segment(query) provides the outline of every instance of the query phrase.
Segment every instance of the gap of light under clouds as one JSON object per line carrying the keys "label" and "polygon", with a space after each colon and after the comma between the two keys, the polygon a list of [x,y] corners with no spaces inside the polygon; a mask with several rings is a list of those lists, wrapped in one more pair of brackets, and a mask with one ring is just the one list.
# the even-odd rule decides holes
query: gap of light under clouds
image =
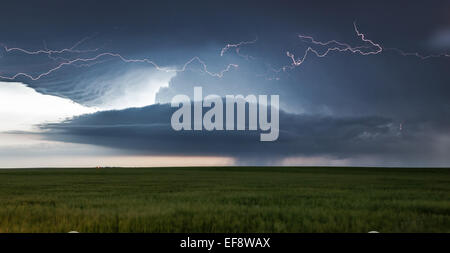
{"label": "gap of light under clouds", "polygon": [[90,108],[76,103],[68,99],[55,96],[41,94],[21,83],[11,82],[0,82],[0,132],[13,131],[30,131],[37,130],[36,125],[46,123],[59,122],[68,118],[79,115],[95,112],[96,108]]}

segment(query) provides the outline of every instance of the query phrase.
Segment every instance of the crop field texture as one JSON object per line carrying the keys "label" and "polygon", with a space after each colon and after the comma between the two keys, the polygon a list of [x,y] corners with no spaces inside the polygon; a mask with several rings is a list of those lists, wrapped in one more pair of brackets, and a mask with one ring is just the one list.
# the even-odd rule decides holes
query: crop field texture
{"label": "crop field texture", "polygon": [[116,168],[14,169],[0,170],[0,232],[66,232],[74,230],[81,232],[318,232],[366,232],[374,230],[384,233],[393,232],[450,232],[450,168],[385,168],[257,167],[191,167],[187,168]]}

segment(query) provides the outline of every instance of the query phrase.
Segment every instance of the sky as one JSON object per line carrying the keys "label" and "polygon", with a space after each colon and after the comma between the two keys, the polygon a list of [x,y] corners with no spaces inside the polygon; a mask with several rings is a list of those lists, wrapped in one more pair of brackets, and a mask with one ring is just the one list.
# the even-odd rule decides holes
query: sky
{"label": "sky", "polygon": [[[228,166],[232,165],[271,166],[400,166],[429,167],[450,166],[450,3],[446,1],[155,1],[19,1],[3,2],[0,24],[0,168],[29,167],[128,166]],[[192,98],[194,87],[202,87],[204,95],[279,95],[279,138],[272,142],[260,142],[258,131],[174,131],[169,123],[176,108],[169,106],[173,97],[183,93]]]}

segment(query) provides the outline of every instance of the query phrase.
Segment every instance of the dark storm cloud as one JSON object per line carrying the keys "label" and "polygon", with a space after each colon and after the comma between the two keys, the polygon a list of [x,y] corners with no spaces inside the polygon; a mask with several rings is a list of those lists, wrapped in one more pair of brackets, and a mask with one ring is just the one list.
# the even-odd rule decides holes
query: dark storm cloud
{"label": "dark storm cloud", "polygon": [[440,29],[436,31],[435,32],[431,37],[430,40],[430,46],[433,48],[441,50],[446,50],[450,49],[450,25],[444,29]]}
{"label": "dark storm cloud", "polygon": [[[12,1],[1,4],[5,11],[0,17],[1,42],[29,49],[43,49],[44,43],[51,48],[69,47],[82,38],[91,34],[91,38],[79,46],[84,49],[93,48],[120,53],[130,58],[149,58],[163,66],[180,66],[194,56],[200,56],[208,65],[211,71],[219,71],[229,63],[239,63],[240,69],[223,79],[208,79],[207,83],[218,93],[224,87],[234,87],[236,92],[276,92],[284,97],[284,103],[292,112],[301,107],[320,111],[326,106],[336,111],[349,110],[336,97],[351,97],[343,94],[355,91],[354,97],[360,100],[351,103],[373,103],[365,97],[375,88],[376,94],[396,86],[395,90],[406,90],[409,85],[424,85],[434,80],[427,77],[441,75],[438,85],[448,83],[449,75],[442,75],[448,65],[444,62],[437,60],[436,66],[424,70],[414,58],[391,57],[384,55],[371,57],[362,60],[355,56],[337,54],[325,59],[310,59],[297,69],[281,76],[282,80],[278,82],[268,82],[263,75],[272,76],[269,70],[259,65],[279,67],[290,63],[285,53],[288,49],[300,56],[307,45],[296,38],[297,33],[312,35],[322,40],[338,39],[352,44],[358,42],[351,25],[355,20],[369,37],[387,47],[398,47],[408,51],[419,51],[427,54],[430,33],[448,24],[447,14],[450,7],[447,1],[431,1],[426,4],[408,1],[313,1],[201,1],[78,1],[72,4],[68,1]],[[90,87],[100,78],[106,83],[115,76],[137,67],[152,67],[125,63],[106,57],[106,61],[89,68],[67,67],[35,82],[22,77],[18,79],[40,92],[67,97],[77,102],[90,104],[92,100],[104,95],[105,91]],[[45,60],[27,57],[20,61],[20,55],[15,54],[11,62],[1,48],[0,54],[5,55],[0,60],[2,74],[23,71],[34,73],[47,69],[55,64],[44,55],[39,56]],[[242,49],[258,57],[256,61],[246,62],[235,58],[232,50],[224,57],[219,56],[220,49],[227,43],[254,39],[257,35],[259,42]],[[189,78],[195,83],[204,80],[202,73],[197,70],[197,75]],[[417,80],[415,76],[408,78],[411,73],[425,73],[425,77]],[[444,94],[440,89],[434,94]],[[392,99],[399,94],[391,94]],[[198,70],[200,66],[191,66]],[[354,108],[364,107],[349,105]],[[415,96],[411,100],[417,101]]]}
{"label": "dark storm cloud", "polygon": [[[389,50],[379,55],[366,57],[344,53],[334,53],[325,58],[310,56],[304,64],[294,70],[280,75],[280,81],[266,80],[274,75],[268,67],[277,68],[290,63],[285,53],[289,51],[300,57],[309,44],[302,42],[296,37],[296,33],[309,34],[321,40],[337,39],[352,44],[360,43],[354,33],[352,24],[356,19],[361,30],[370,38],[386,47],[398,47],[408,52],[435,53],[429,50],[429,39],[435,31],[449,25],[447,15],[450,5],[447,1],[431,1],[426,4],[408,1],[339,1],[319,1],[311,2],[293,1],[100,1],[71,4],[59,1],[15,1],[2,4],[2,9],[7,10],[0,17],[3,44],[38,50],[44,46],[42,40],[51,48],[61,48],[70,46],[84,36],[95,35],[80,45],[81,49],[99,48],[103,51],[118,52],[129,58],[148,58],[163,66],[181,66],[194,56],[199,56],[205,61],[212,72],[220,71],[230,63],[239,64],[240,68],[227,73],[222,79],[209,77],[200,71],[201,67],[197,63],[189,67],[195,71],[180,73],[172,80],[169,88],[161,90],[157,98],[163,102],[168,102],[173,94],[185,93],[200,84],[207,90],[221,95],[243,93],[278,94],[282,96],[281,107],[292,112],[324,113],[349,116],[380,115],[400,120],[408,120],[434,114],[435,118],[447,116],[450,75],[448,71],[448,58],[422,61],[414,57],[403,57]],[[18,79],[42,93],[66,97],[83,104],[90,105],[109,91],[113,79],[137,68],[154,68],[147,64],[124,64],[116,58],[105,57],[102,62],[89,68],[68,66],[36,82],[23,77]],[[0,48],[0,53],[6,55],[0,59],[1,74],[25,71],[37,73],[56,64],[42,54],[39,59],[13,54],[11,59]],[[227,43],[253,39],[258,36],[257,44],[244,46],[241,50],[257,58],[249,61],[238,57],[232,49],[223,57],[219,56],[220,49]]]}
{"label": "dark storm cloud", "polygon": [[413,138],[412,135],[402,135],[390,119],[379,117],[345,117],[339,118],[326,116],[300,115],[280,111],[280,138],[274,142],[259,142],[259,131],[173,131],[170,125],[170,117],[175,109],[167,105],[155,105],[142,108],[133,108],[120,111],[106,111],[77,117],[64,123],[43,125],[43,129],[48,130],[46,134],[47,138],[62,141],[92,144],[125,149],[134,153],[172,155],[222,155],[240,158],[263,157],[260,159],[274,160],[285,157],[300,155],[334,155],[340,157],[347,157],[359,154],[382,154],[392,152],[401,152],[401,143],[408,138]]}
{"label": "dark storm cloud", "polygon": [[[65,1],[13,1],[1,4],[4,11],[0,17],[1,42],[14,46],[36,49],[42,48],[44,39],[49,48],[62,48],[70,46],[84,36],[97,34],[79,47],[84,49],[99,48],[103,51],[119,52],[128,58],[148,58],[163,66],[179,67],[194,56],[199,56],[208,66],[209,71],[218,72],[231,63],[239,64],[239,68],[226,73],[222,78],[212,77],[201,71],[201,66],[197,62],[171,79],[168,86],[159,90],[155,100],[164,103],[169,102],[175,94],[191,94],[194,86],[202,86],[205,94],[279,94],[282,111],[280,117],[280,139],[274,143],[260,143],[258,132],[175,132],[168,126],[173,109],[162,105],[85,115],[64,123],[44,126],[48,138],[70,142],[87,143],[119,148],[127,152],[158,154],[229,155],[253,160],[263,155],[267,160],[299,155],[332,155],[340,157],[351,157],[359,155],[372,155],[381,162],[387,155],[406,162],[414,158],[428,159],[448,157],[450,129],[450,85],[449,58],[434,58],[423,60],[413,56],[402,56],[393,50],[385,50],[381,54],[366,56],[335,52],[321,59],[311,54],[302,65],[292,70],[276,74],[269,70],[290,64],[286,50],[300,58],[310,44],[295,38],[298,33],[310,35],[322,41],[335,39],[354,45],[361,45],[351,26],[357,21],[360,31],[385,48],[396,47],[408,52],[435,54],[446,48],[447,32],[436,35],[435,31],[444,31],[450,24],[448,13],[450,6],[448,1],[313,1],[139,1],[93,1],[69,4]],[[26,78],[18,79],[40,92],[65,97],[85,105],[95,105],[98,100],[107,101],[115,79],[136,70],[155,71],[149,64],[124,63],[115,58],[106,58],[89,68],[72,66],[64,68],[38,81],[31,81]],[[8,54],[0,48],[0,74],[6,74],[24,70],[36,73],[55,65],[45,54],[33,59],[15,54]],[[255,57],[250,59],[239,57],[232,49],[221,58],[220,50],[226,43],[253,40],[257,36],[257,43],[241,47],[242,53]],[[132,84],[125,83],[119,88],[126,87],[133,89]]]}
{"label": "dark storm cloud", "polygon": [[[351,116],[343,117],[287,113],[280,110],[280,136],[275,142],[259,142],[261,131],[174,131],[170,124],[170,118],[175,109],[166,104],[158,104],[141,108],[99,112],[76,117],[63,123],[42,125],[41,128],[46,131],[43,135],[46,139],[72,143],[92,144],[117,149],[126,154],[153,155],[189,155],[212,156],[230,156],[236,158],[236,164],[249,165],[264,165],[279,164],[284,158],[297,157],[323,157],[354,160],[354,164],[409,166],[442,166],[449,163],[448,151],[450,145],[449,122],[421,121],[410,121],[401,123],[385,117],[375,116]],[[367,159],[358,162],[359,158]]]}

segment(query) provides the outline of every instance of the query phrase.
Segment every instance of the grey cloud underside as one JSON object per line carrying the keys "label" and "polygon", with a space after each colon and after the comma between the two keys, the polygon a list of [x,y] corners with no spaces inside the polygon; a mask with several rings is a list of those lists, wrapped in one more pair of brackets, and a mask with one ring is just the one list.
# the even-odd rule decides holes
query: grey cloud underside
{"label": "grey cloud underside", "polygon": [[47,131],[46,137],[53,140],[79,143],[92,144],[128,150],[130,152],[143,154],[178,155],[219,155],[250,159],[258,157],[262,160],[269,160],[292,156],[303,155],[311,156],[318,155],[330,155],[338,157],[347,157],[357,155],[395,153],[406,153],[411,154],[417,151],[407,147],[409,143],[417,138],[414,133],[400,132],[391,119],[380,117],[336,117],[312,115],[303,115],[291,114],[280,110],[280,135],[278,140],[274,142],[259,142],[259,131],[174,131],[170,124],[170,117],[175,109],[166,104],[158,104],[141,108],[132,108],[119,111],[106,111],[80,116],[68,121],[58,124],[51,124],[40,126]]}

